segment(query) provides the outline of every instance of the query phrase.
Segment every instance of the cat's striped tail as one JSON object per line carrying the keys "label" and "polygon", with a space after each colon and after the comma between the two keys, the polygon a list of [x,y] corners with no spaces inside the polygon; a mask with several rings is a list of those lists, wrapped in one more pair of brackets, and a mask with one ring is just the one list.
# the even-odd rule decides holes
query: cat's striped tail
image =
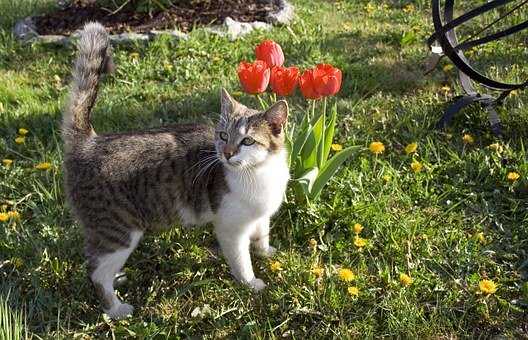
{"label": "cat's striped tail", "polygon": [[78,143],[95,134],[90,123],[90,114],[97,98],[98,86],[101,75],[113,71],[113,62],[110,54],[109,37],[104,27],[98,23],[87,23],[82,30],[80,38],[78,42],[78,54],[74,66],[72,74],[72,81],[69,99],[64,115],[62,125],[62,133],[64,141],[67,146]]}

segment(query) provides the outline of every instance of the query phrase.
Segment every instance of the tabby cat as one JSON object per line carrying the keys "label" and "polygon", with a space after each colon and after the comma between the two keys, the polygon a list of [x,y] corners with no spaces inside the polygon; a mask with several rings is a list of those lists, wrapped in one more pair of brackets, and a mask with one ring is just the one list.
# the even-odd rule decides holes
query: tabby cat
{"label": "tabby cat", "polygon": [[264,289],[265,283],[254,275],[250,255],[250,242],[258,256],[272,256],[275,251],[269,244],[269,218],[279,209],[289,178],[283,128],[287,120],[288,108],[286,101],[279,101],[264,112],[251,109],[235,101],[225,90],[221,90],[221,119],[216,127],[196,124],[182,124],[135,132],[103,134],[96,134],[90,123],[90,112],[96,100],[99,78],[113,68],[108,35],[102,25],[90,22],[83,29],[78,46],[78,54],[74,67],[70,99],[63,119],[62,130],[65,147],[65,188],[71,208],[84,229],[89,276],[106,313],[112,318],[121,318],[133,313],[133,307],[120,301],[114,292],[114,278],[138,243],[145,232],[162,229],[178,223],[185,226],[213,223],[215,234],[232,273],[236,279],[256,290]]}

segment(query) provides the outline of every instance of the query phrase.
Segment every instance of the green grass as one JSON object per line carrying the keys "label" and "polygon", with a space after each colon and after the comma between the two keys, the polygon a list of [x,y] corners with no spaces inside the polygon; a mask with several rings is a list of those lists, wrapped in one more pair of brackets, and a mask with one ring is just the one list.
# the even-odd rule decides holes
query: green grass
{"label": "green grass", "polygon": [[16,311],[10,306],[8,296],[5,298],[2,296],[0,296],[0,339],[5,340],[17,340],[27,338],[28,336],[27,330],[25,330],[23,317],[20,312]]}
{"label": "green grass", "polygon": [[[96,132],[123,131],[174,122],[211,120],[218,111],[219,87],[226,86],[243,102],[257,107],[257,99],[239,93],[235,67],[241,59],[253,59],[253,46],[268,36],[282,44],[288,63],[308,67],[324,60],[343,69],[343,89],[336,98],[339,115],[336,143],[364,146],[364,151],[342,168],[317,202],[308,207],[294,203],[292,193],[272,223],[272,244],[280,250],[277,256],[284,270],[272,273],[268,261],[254,260],[256,274],[270,284],[267,290],[257,295],[233,282],[223,259],[210,251],[215,242],[210,227],[190,232],[177,228],[163,234],[148,236],[127,263],[128,283],[119,289],[121,296],[137,307],[133,318],[118,322],[106,320],[101,314],[86,275],[82,253],[82,232],[65,204],[62,186],[62,152],[58,127],[75,50],[16,43],[8,30],[15,19],[44,7],[45,1],[22,1],[0,0],[0,157],[15,160],[11,167],[0,167],[0,210],[18,210],[22,218],[0,223],[0,296],[27,319],[24,327],[33,338],[185,338],[189,337],[324,338],[409,338],[526,337],[528,294],[528,167],[525,141],[528,134],[528,96],[522,92],[507,99],[500,113],[505,125],[505,139],[498,140],[490,134],[485,113],[477,109],[465,110],[445,133],[433,128],[451,96],[460,92],[453,70],[423,76],[421,67],[428,53],[423,41],[432,32],[428,1],[414,2],[414,11],[404,12],[406,1],[318,1],[296,0],[297,18],[289,27],[278,27],[269,32],[256,32],[235,42],[196,29],[187,41],[176,42],[161,38],[149,44],[114,48],[117,73],[105,80],[93,119]],[[527,79],[528,62],[526,45],[512,45],[502,49],[500,43],[488,51],[498,51],[498,57],[485,59],[495,63],[491,70],[510,80]],[[360,252],[354,245],[353,224],[361,223],[368,246]],[[478,282],[486,277],[499,285],[496,293],[487,297],[478,292]],[[342,267],[351,268],[358,278],[350,284],[339,281],[335,270]],[[289,99],[294,117],[299,117],[308,105],[298,96]],[[385,143],[386,151],[375,158],[366,148],[374,139]],[[325,267],[326,275],[318,281],[309,272],[315,262]],[[21,126],[30,131],[23,146],[13,142]],[[418,142],[418,154],[409,157],[402,151],[409,142]],[[423,163],[425,169],[416,175],[409,169],[412,158]],[[414,282],[407,288],[398,282],[400,272],[409,274]],[[46,161],[54,166],[48,171],[35,170],[33,165]],[[474,135],[475,143],[467,146],[462,140],[463,133]],[[360,288],[357,299],[347,294],[349,284]],[[505,177],[510,170],[522,175],[512,184]],[[497,141],[504,148],[500,154],[486,147]],[[314,253],[308,246],[312,237],[320,244]],[[505,69],[511,59],[518,63],[518,67]],[[449,94],[441,88],[450,85]]]}

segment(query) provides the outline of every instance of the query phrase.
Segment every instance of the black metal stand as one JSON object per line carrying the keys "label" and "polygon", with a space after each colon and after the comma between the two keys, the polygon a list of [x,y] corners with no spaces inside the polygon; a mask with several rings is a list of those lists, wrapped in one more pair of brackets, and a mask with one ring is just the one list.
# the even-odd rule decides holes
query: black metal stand
{"label": "black metal stand", "polygon": [[[461,96],[455,97],[455,101],[447,107],[443,116],[437,124],[437,128],[445,128],[453,118],[455,114],[464,108],[478,102],[487,112],[492,131],[497,135],[501,135],[501,124],[497,112],[496,107],[501,104],[511,91],[528,87],[528,81],[520,84],[509,84],[493,80],[481,74],[472,67],[462,51],[496,40],[528,28],[528,20],[504,30],[499,31],[479,39],[465,41],[459,44],[455,31],[456,27],[473,18],[486,12],[507,4],[515,0],[497,0],[491,1],[456,18],[453,18],[454,0],[445,0],[444,16],[442,20],[440,0],[432,0],[432,10],[435,32],[428,40],[428,44],[433,54],[430,59],[426,74],[433,70],[443,56],[447,56],[458,69],[460,82],[465,94]],[[473,80],[492,90],[502,92],[496,97],[486,94],[480,94],[474,89]],[[480,33],[528,3],[528,0],[525,0],[477,33]]]}

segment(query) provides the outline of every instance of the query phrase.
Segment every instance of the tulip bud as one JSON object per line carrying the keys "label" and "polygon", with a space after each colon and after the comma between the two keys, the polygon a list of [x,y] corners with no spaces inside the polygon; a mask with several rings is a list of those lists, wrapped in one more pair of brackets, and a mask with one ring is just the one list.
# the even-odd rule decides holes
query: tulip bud
{"label": "tulip bud", "polygon": [[281,46],[275,42],[271,40],[265,40],[255,48],[256,59],[264,61],[267,65],[271,68],[275,66],[282,66],[285,60],[283,52]]}
{"label": "tulip bud", "polygon": [[314,80],[315,88],[316,92],[323,96],[330,96],[334,95],[339,91],[341,86],[342,76],[341,70],[332,66],[328,64],[318,64],[314,70]]}
{"label": "tulip bud", "polygon": [[304,72],[299,79],[299,86],[301,91],[303,95],[306,99],[317,99],[321,98],[321,95],[317,92],[315,88],[314,75],[314,71],[313,69],[309,69]]}
{"label": "tulip bud", "polygon": [[265,62],[257,59],[254,63],[251,63],[243,61],[240,63],[237,70],[239,79],[244,90],[246,92],[250,94],[256,94],[261,93],[265,91],[269,83],[270,77],[270,70]]}
{"label": "tulip bud", "polygon": [[291,95],[294,91],[297,85],[299,76],[299,71],[297,67],[287,67],[276,66],[271,69],[270,84],[272,89],[275,94],[282,96],[286,96]]}

